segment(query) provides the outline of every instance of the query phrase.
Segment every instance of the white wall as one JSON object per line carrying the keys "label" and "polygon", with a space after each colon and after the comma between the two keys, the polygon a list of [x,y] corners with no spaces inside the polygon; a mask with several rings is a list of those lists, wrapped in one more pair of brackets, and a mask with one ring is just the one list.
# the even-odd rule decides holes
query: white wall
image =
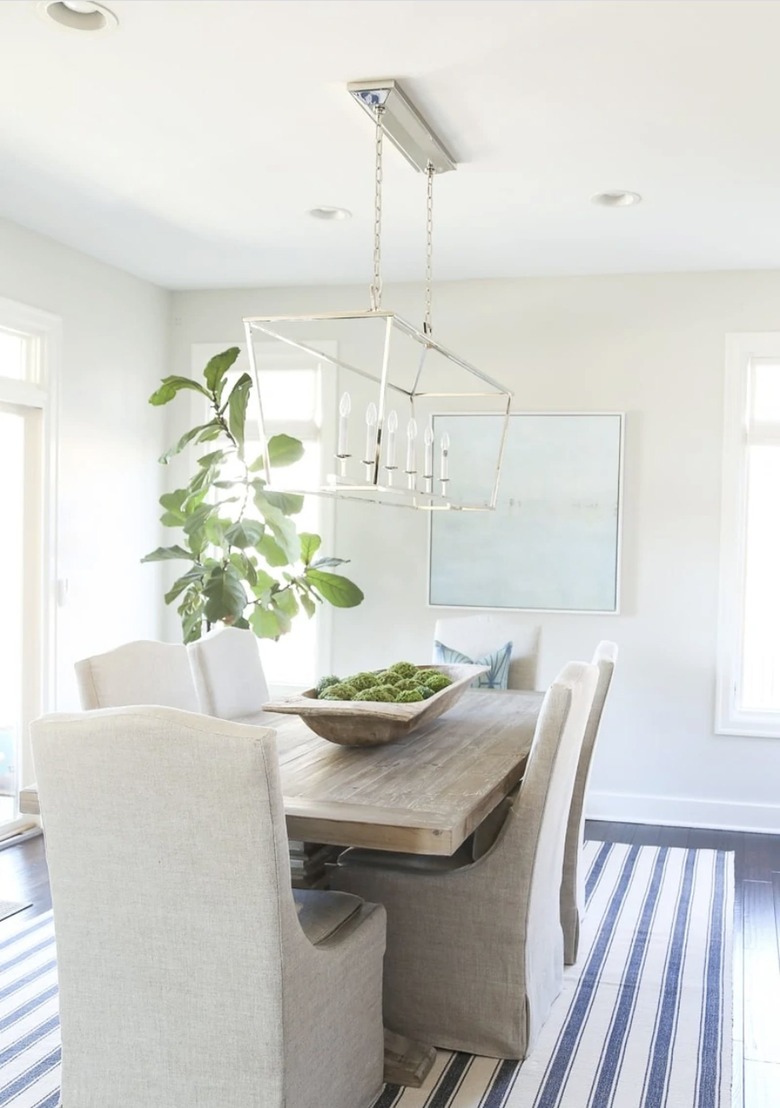
{"label": "white wall", "polygon": [[[618,616],[528,614],[544,628],[540,680],[547,685],[567,658],[588,657],[599,638],[616,639],[622,651],[594,771],[590,814],[596,817],[780,830],[780,740],[714,735],[712,727],[716,646],[724,333],[780,329],[780,272],[487,281],[440,284],[435,294],[435,328],[440,340],[516,390],[516,410],[621,410],[627,412],[624,505],[622,613]],[[423,514],[343,503],[337,513],[336,553],[353,559],[348,571],[367,592],[363,607],[335,614],[334,669],[349,671],[403,656],[425,661],[438,611],[426,607],[427,522]],[[244,315],[366,307],[367,289],[334,288],[174,293],[173,357],[177,371],[186,372],[192,342],[241,342]],[[415,320],[421,316],[421,290],[405,286],[385,291],[385,304]]]}
{"label": "white wall", "polygon": [[156,460],[166,443],[165,416],[148,406],[147,399],[167,369],[170,293],[9,222],[0,221],[0,295],[56,314],[63,320],[62,357],[59,375],[59,454],[57,510],[58,533],[57,574],[68,581],[67,602],[56,611],[56,698],[49,706],[63,710],[79,707],[72,670],[74,660],[138,637],[158,637],[161,630],[160,567],[140,564],[140,558],[159,543],[158,505],[162,474]]}

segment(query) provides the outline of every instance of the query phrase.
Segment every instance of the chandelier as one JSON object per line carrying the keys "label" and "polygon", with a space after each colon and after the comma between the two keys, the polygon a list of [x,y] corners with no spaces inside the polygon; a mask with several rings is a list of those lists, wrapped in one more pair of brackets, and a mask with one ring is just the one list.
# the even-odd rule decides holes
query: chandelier
{"label": "chandelier", "polygon": [[[513,393],[434,339],[432,318],[433,190],[435,175],[456,169],[454,161],[395,80],[352,82],[347,90],[375,122],[373,273],[368,308],[354,311],[246,317],[244,321],[249,362],[256,388],[261,441],[267,440],[263,410],[264,370],[272,370],[279,348],[293,349],[323,372],[321,415],[323,448],[332,458],[331,471],[307,488],[284,483],[285,470],[273,466],[265,450],[265,478],[269,489],[369,501],[424,510],[494,510]],[[382,221],[383,141],[386,136],[427,180],[424,319],[420,328],[382,305]],[[461,417],[482,415],[478,448],[468,441],[472,425]]]}

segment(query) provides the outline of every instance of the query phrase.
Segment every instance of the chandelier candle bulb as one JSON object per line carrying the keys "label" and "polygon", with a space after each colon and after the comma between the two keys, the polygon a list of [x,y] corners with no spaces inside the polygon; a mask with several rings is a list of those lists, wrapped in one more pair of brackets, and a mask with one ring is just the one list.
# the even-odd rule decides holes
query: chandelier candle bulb
{"label": "chandelier candle bulb", "polygon": [[351,409],[351,399],[348,392],[344,392],[341,398],[339,406],[338,440],[337,445],[337,456],[342,459],[349,457],[348,442],[348,419]]}
{"label": "chandelier candle bulb", "polygon": [[387,437],[386,446],[386,456],[385,467],[388,471],[397,469],[396,462],[396,439],[398,424],[398,416],[394,409],[388,413],[386,424]]}
{"label": "chandelier candle bulb", "polygon": [[446,432],[442,434],[440,442],[440,480],[444,485],[449,479],[449,472],[448,459],[450,443],[449,434]]}
{"label": "chandelier candle bulb", "polygon": [[377,426],[377,408],[373,402],[368,405],[365,418],[366,424],[366,443],[364,457],[364,461],[367,466],[373,466],[375,461]]}
{"label": "chandelier candle bulb", "polygon": [[407,448],[406,465],[405,469],[407,473],[412,474],[416,473],[416,448],[417,426],[416,422],[413,418],[409,420],[407,427]]}
{"label": "chandelier candle bulb", "polygon": [[424,435],[424,471],[423,476],[428,479],[433,477],[434,432],[430,424],[426,429]]}

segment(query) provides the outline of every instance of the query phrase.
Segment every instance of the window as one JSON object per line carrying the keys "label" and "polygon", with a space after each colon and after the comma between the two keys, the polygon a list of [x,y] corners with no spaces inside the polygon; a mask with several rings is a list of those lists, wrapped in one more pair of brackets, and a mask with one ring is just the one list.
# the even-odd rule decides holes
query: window
{"label": "window", "polygon": [[53,664],[53,628],[49,626],[55,612],[49,594],[53,585],[45,570],[53,563],[53,528],[50,524],[50,508],[53,504],[53,470],[52,365],[60,321],[49,315],[0,298],[0,470],[4,478],[4,518],[3,541],[0,545],[0,577],[4,582],[3,634],[0,638],[0,834],[12,833],[18,823],[18,789],[33,778],[28,738],[29,722],[51,706],[49,677]]}
{"label": "window", "polygon": [[[264,368],[262,377],[264,410],[267,434],[272,435],[283,432],[301,439],[305,448],[304,458],[286,471],[292,481],[297,477],[304,488],[322,480],[323,461],[322,438],[323,408],[333,409],[334,398],[322,396],[323,374],[306,359],[302,359],[293,352],[280,353],[275,348],[273,368]],[[331,615],[327,604],[319,605],[313,620],[300,613],[293,622],[292,629],[278,641],[260,640],[260,649],[267,681],[274,692],[312,685],[329,668]],[[301,513],[294,517],[298,530],[319,533],[323,540],[323,552],[332,552],[333,508],[331,502],[316,496],[307,496]],[[198,378],[209,359],[232,344],[198,344],[193,347],[192,374]],[[259,424],[250,404],[246,429],[247,457],[261,453]],[[241,354],[230,371],[229,379],[236,379],[249,368],[243,345]]]}
{"label": "window", "polygon": [[716,730],[721,733],[780,737],[780,536],[780,333],[728,335],[725,402],[719,653]]}

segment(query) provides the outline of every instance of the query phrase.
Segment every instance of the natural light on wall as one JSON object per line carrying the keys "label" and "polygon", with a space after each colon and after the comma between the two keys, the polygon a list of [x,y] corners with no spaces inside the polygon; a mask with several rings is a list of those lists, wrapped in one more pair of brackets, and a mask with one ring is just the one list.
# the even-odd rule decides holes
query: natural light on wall
{"label": "natural light on wall", "polygon": [[723,498],[717,711],[716,730],[721,733],[780,736],[780,560],[780,333],[732,335],[727,337],[726,399],[724,418]]}

